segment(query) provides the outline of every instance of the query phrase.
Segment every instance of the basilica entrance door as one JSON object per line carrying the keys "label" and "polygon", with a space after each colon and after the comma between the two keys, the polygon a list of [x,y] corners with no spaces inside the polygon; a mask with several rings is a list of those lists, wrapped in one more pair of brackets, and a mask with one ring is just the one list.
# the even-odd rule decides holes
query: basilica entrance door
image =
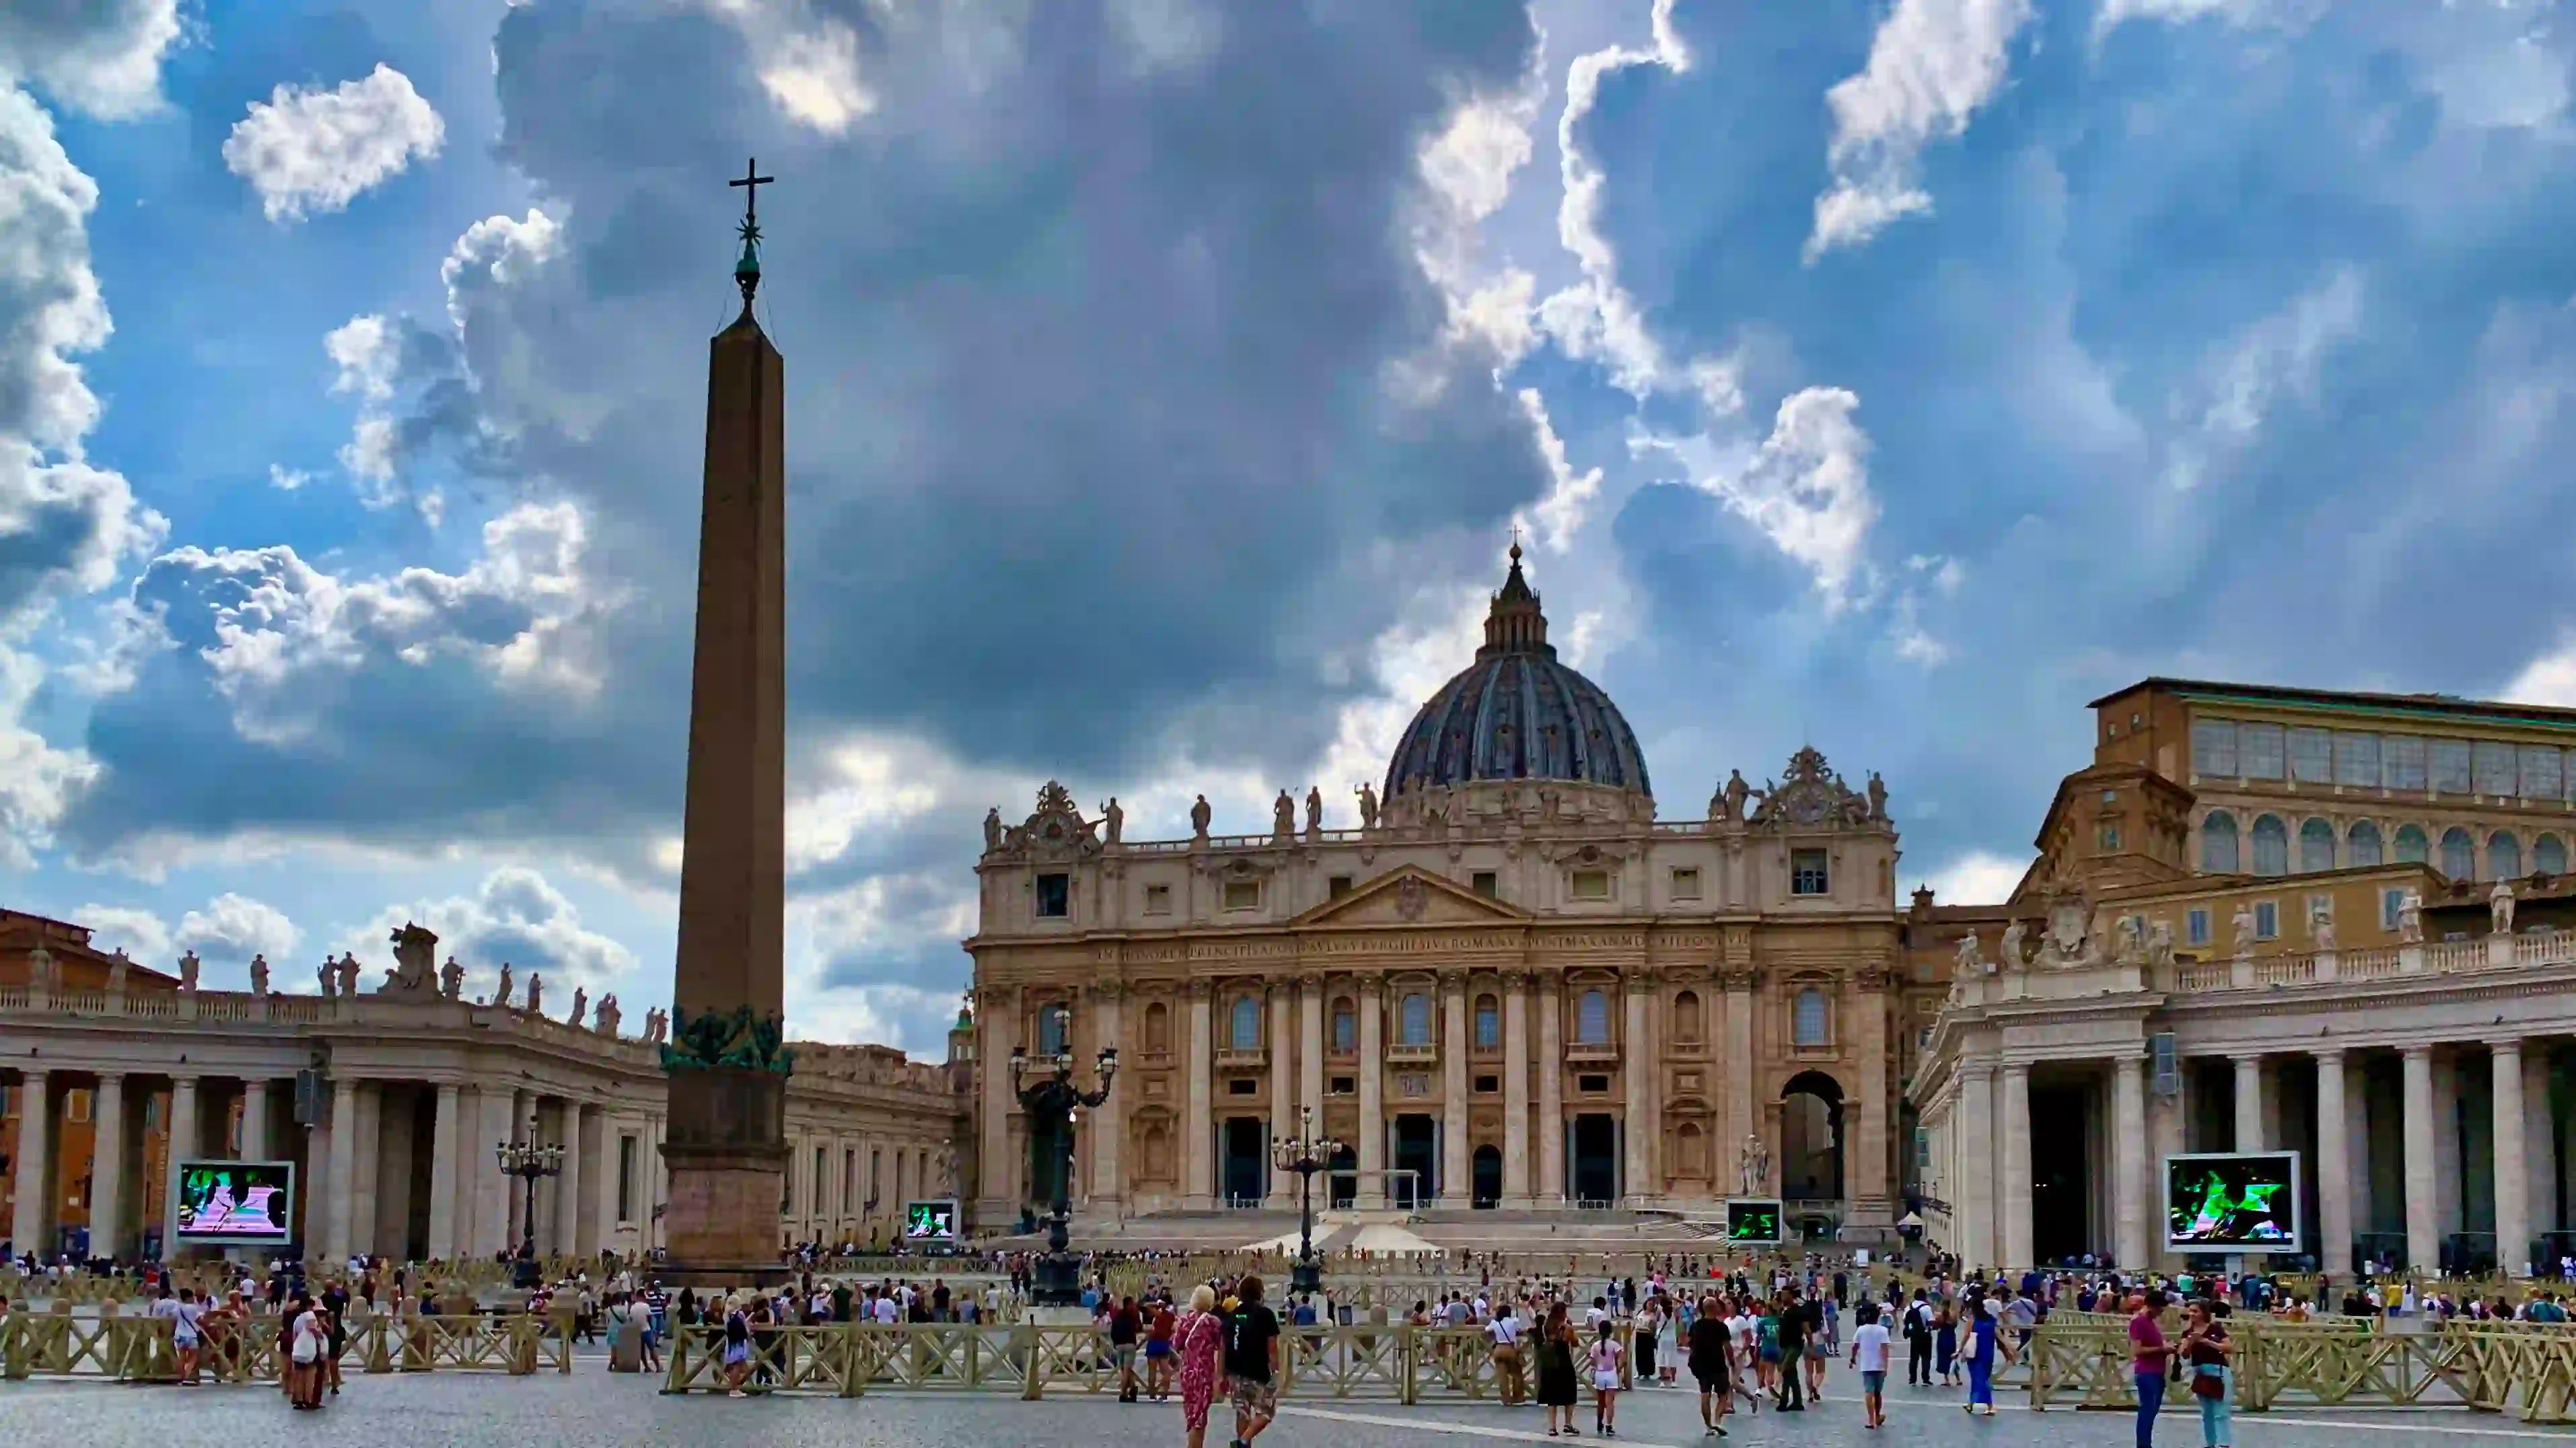
{"label": "basilica entrance door", "polygon": [[1617,1199],[1619,1135],[1617,1119],[1607,1114],[1584,1114],[1575,1117],[1571,1128],[1570,1175],[1569,1192],[1578,1203],[1608,1203]]}
{"label": "basilica entrance door", "polygon": [[1489,1144],[1476,1148],[1473,1158],[1473,1176],[1472,1207],[1480,1209],[1489,1209],[1498,1205],[1502,1192],[1502,1157],[1499,1148]]}
{"label": "basilica entrance door", "polygon": [[1222,1132],[1221,1189],[1229,1205],[1245,1206],[1257,1205],[1265,1194],[1264,1122],[1258,1117],[1232,1117],[1225,1120]]}
{"label": "basilica entrance door", "polygon": [[1394,1176],[1389,1183],[1390,1203],[1403,1210],[1419,1209],[1427,1199],[1437,1196],[1444,1184],[1438,1181],[1438,1143],[1436,1118],[1426,1114],[1409,1114],[1396,1117],[1393,1124],[1394,1137],[1393,1166],[1399,1171],[1412,1171],[1413,1177]]}

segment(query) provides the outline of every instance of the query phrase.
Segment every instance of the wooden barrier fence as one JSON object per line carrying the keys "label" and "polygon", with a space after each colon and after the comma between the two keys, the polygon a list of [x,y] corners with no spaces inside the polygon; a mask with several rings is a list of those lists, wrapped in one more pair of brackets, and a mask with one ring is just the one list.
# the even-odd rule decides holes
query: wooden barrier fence
{"label": "wooden barrier fence", "polygon": [[[549,1317],[486,1314],[379,1316],[354,1326],[345,1336],[339,1360],[343,1370],[370,1373],[451,1371],[494,1372],[521,1377],[547,1369],[562,1375],[572,1372],[572,1313],[560,1310]],[[132,1382],[175,1382],[180,1374],[172,1320],[147,1316],[76,1317],[69,1314],[14,1311],[0,1318],[0,1379],[21,1380],[38,1377],[102,1378]],[[275,1318],[257,1318],[201,1328],[200,1372],[219,1383],[277,1382],[281,1365]]]}

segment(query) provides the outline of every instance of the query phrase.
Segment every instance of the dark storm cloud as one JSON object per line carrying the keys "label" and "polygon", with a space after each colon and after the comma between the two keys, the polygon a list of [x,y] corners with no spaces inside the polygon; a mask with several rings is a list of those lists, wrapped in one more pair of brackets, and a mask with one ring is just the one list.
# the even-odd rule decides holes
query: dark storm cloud
{"label": "dark storm cloud", "polygon": [[1162,744],[1154,721],[1249,699],[1214,746],[1234,759],[1308,756],[1328,728],[1318,657],[1384,626],[1412,581],[1369,550],[1425,529],[1490,528],[1546,486],[1527,428],[1469,353],[1437,402],[1389,402],[1381,368],[1428,345],[1444,317],[1412,254],[1417,149],[1467,93],[1512,85],[1535,39],[1517,4],[1217,7],[1196,52],[1141,54],[1101,5],[1029,6],[1025,28],[969,35],[966,6],[856,33],[875,110],[835,137],[788,120],[761,87],[761,42],[705,13],[645,3],[551,3],[509,11],[495,41],[504,157],[527,174],[559,232],[482,230],[460,242],[447,276],[464,371],[439,347],[406,343],[401,405],[405,460],[437,456],[533,497],[577,499],[588,523],[590,586],[626,599],[593,625],[610,684],[604,699],[563,708],[494,694],[466,663],[374,646],[309,702],[315,726],[299,740],[260,746],[229,737],[195,651],[157,654],[136,691],[103,706],[89,741],[109,772],[69,832],[93,850],[153,824],[195,833],[288,822],[368,835],[476,834],[501,821],[616,852],[676,823],[706,337],[729,318],[731,176],[753,152],[782,180],[760,203],[769,243],[762,313],[790,369],[790,704],[805,738],[866,724],[917,728],[972,761],[1079,775],[1130,765]]}

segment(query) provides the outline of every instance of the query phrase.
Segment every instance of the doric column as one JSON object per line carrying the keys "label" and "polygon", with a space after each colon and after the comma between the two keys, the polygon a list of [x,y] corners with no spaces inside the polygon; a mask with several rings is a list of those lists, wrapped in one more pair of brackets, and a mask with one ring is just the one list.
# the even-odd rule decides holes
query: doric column
{"label": "doric column", "polygon": [[241,1153],[244,1160],[267,1160],[272,1154],[267,1082],[263,1079],[246,1079],[241,1084]]}
{"label": "doric column", "polygon": [[11,1241],[13,1252],[49,1254],[52,1245],[47,1239],[53,1169],[52,1154],[57,1142],[54,1101],[50,1093],[48,1071],[22,1068],[20,1121],[17,1139]]}
{"label": "doric column", "polygon": [[125,1130],[124,1075],[101,1072],[92,1101],[93,1151],[88,1205],[90,1224],[90,1254],[95,1257],[122,1256],[123,1234]]}
{"label": "doric column", "polygon": [[517,1093],[487,1086],[477,1089],[480,1127],[475,1140],[464,1143],[475,1170],[474,1244],[477,1254],[487,1256],[517,1247],[518,1239],[517,1181],[501,1173],[493,1154],[497,1143],[521,1140],[519,1125],[525,1118],[516,1105]]}
{"label": "doric column", "polygon": [[1957,1137],[1962,1149],[1962,1179],[1955,1188],[1954,1215],[1961,1240],[1953,1247],[1968,1268],[1997,1266],[1994,1228],[1997,1221],[1993,1137],[1994,1073],[1988,1061],[1962,1062],[1955,1115],[1958,1121]]}
{"label": "doric column", "polygon": [[1357,979],[1360,1048],[1357,1158],[1361,1175],[1357,1206],[1382,1210],[1386,1205],[1385,1178],[1385,1126],[1383,1110],[1383,1079],[1384,1053],[1381,980],[1375,976],[1362,976]]}
{"label": "doric column", "polygon": [[1636,1204],[1653,1192],[1650,1099],[1652,1069],[1649,1057],[1648,997],[1643,980],[1632,973],[1626,981],[1622,1073],[1625,1095],[1622,1136],[1623,1194]]}
{"label": "doric column", "polygon": [[433,1133],[427,1249],[431,1259],[454,1262],[460,1254],[456,1226],[456,1208],[459,1196],[457,1143],[461,1129],[459,1087],[453,1083],[439,1083],[436,1088]]}
{"label": "doric column", "polygon": [[1215,1205],[1213,1167],[1211,1002],[1209,982],[1202,979],[1188,982],[1188,1057],[1186,1065],[1188,1088],[1185,1124],[1184,1158],[1186,1163],[1184,1190],[1189,1208],[1206,1211]]}
{"label": "doric column", "polygon": [[2352,1275],[2351,1249],[2353,1238],[2351,1182],[2345,1082],[2345,1053],[2340,1047],[2313,1050],[2317,1080],[2316,1112],[2318,1221],[2317,1253],[2325,1273],[2339,1278]]}
{"label": "doric column", "polygon": [[[199,1116],[198,1078],[179,1074],[173,1077],[164,1172],[164,1223],[175,1221],[175,1214],[170,1207],[177,1163],[200,1154],[202,1137]],[[175,1260],[177,1243],[165,1235],[164,1258]]]}
{"label": "doric column", "polygon": [[[381,1217],[379,1187],[381,1159],[383,1091],[379,1083],[361,1082],[358,1090],[355,1140],[353,1154],[352,1233],[348,1248],[353,1254],[376,1255],[380,1251]],[[398,1242],[383,1250],[386,1256],[401,1256],[404,1245]]]}
{"label": "doric column", "polygon": [[2522,1042],[2517,1037],[2491,1042],[2492,1108],[2492,1139],[2497,1257],[2501,1271],[2516,1277],[2526,1276],[2531,1253],[2530,1206],[2527,1178]]}
{"label": "doric column", "polygon": [[1852,1001],[1858,1018],[1852,1040],[1857,1057],[1860,1102],[1845,1105],[1846,1120],[1855,1137],[1857,1169],[1846,1183],[1853,1218],[1864,1226],[1887,1227],[1895,1221],[1889,1173],[1892,1158],[1891,1141],[1896,1129],[1895,1110],[1900,1093],[1890,1088],[1886,1041],[1890,972],[1884,963],[1872,963],[1858,972]]}
{"label": "doric column", "polygon": [[1542,1204],[1562,1206],[1567,1192],[1565,1153],[1566,1143],[1563,1092],[1565,1057],[1562,1027],[1562,979],[1551,973],[1540,976],[1538,1069],[1539,1077],[1538,1146],[1539,1176],[1531,1194]]}
{"label": "doric column", "polygon": [[1325,1109],[1324,1084],[1326,982],[1322,974],[1310,972],[1300,978],[1298,989],[1301,1027],[1298,1054],[1300,1085],[1298,1096],[1300,1103],[1314,1111],[1320,1129]]}
{"label": "doric column", "polygon": [[1007,1065],[1015,1040],[1009,1027],[1015,998],[1008,988],[997,987],[976,992],[980,1141],[977,1154],[977,1224],[990,1227],[1014,1221],[1017,1215],[1016,1164],[1010,1145],[1009,1121],[1016,1101]]}
{"label": "doric column", "polygon": [[1758,1075],[1753,1042],[1754,971],[1739,967],[1721,972],[1725,1010],[1725,1054],[1717,1078],[1728,1083],[1725,1106],[1727,1137],[1715,1157],[1720,1165],[1734,1160],[1746,1140],[1754,1135],[1753,1103],[1763,1087]]}
{"label": "doric column", "polygon": [[1503,1206],[1526,1209],[1531,1199],[1531,1164],[1529,1150],[1530,1108],[1529,1094],[1530,1052],[1528,1009],[1529,975],[1517,966],[1505,974],[1503,1006],[1504,1053],[1503,1074],[1504,1093]]}
{"label": "doric column", "polygon": [[582,1188],[591,1168],[584,1158],[584,1145],[580,1128],[583,1106],[568,1098],[561,1103],[559,1132],[564,1154],[562,1171],[554,1184],[554,1207],[551,1239],[540,1244],[542,1250],[565,1255],[576,1254],[580,1230],[579,1202]]}
{"label": "doric column", "polygon": [[1999,1210],[2002,1227],[2002,1255],[1999,1265],[2011,1271],[2024,1271],[2035,1265],[2033,1244],[2031,1144],[2029,1138],[2029,1067],[2025,1063],[2007,1062],[2001,1071],[2003,1121],[2001,1131],[2005,1155]]}
{"label": "doric column", "polygon": [[2436,1143],[2432,1046],[2412,1045],[2402,1048],[2402,1088],[2405,1201],[2405,1224],[2409,1272],[2430,1276],[2439,1262],[2435,1157]]}
{"label": "doric column", "polygon": [[1441,1052],[1443,1091],[1442,1144],[1438,1196],[1449,1203],[1465,1203],[1472,1195],[1467,1104],[1469,1055],[1473,1047],[1468,1025],[1465,972],[1454,970],[1442,973],[1440,983],[1443,1011]]}
{"label": "doric column", "polygon": [[[1270,981],[1266,987],[1269,1008],[1266,1046],[1269,1066],[1270,1134],[1273,1141],[1298,1134],[1298,1117],[1295,1109],[1293,1064],[1290,1043],[1295,1026],[1291,983],[1283,979]],[[1268,1153],[1264,1154],[1264,1169],[1267,1180],[1267,1202],[1274,1208],[1295,1206],[1297,1180],[1293,1173],[1277,1171]]]}
{"label": "doric column", "polygon": [[2235,1057],[2234,1065],[2234,1151],[2253,1152],[2266,1150],[2262,1111],[2263,1078],[2262,1057],[2258,1054]]}
{"label": "doric column", "polygon": [[329,1264],[344,1263],[351,1250],[355,1200],[355,1169],[357,1125],[356,1080],[343,1075],[335,1081],[328,1130],[329,1135],[322,1236],[322,1259]]}
{"label": "doric column", "polygon": [[2147,1144],[2146,1096],[2148,1060],[2142,1055],[2129,1055],[2112,1061],[2113,1108],[2111,1128],[2114,1151],[2114,1251],[2123,1270],[2143,1271],[2150,1262],[2154,1243],[2150,1233],[2151,1202],[2155,1200]]}
{"label": "doric column", "polygon": [[[1125,1103],[1134,1092],[1132,1084],[1125,1096],[1113,1089],[1110,1099],[1092,1115],[1090,1126],[1092,1170],[1086,1193],[1093,1202],[1112,1203],[1125,1200],[1121,1154],[1127,1111]],[[1123,1048],[1123,990],[1116,982],[1095,985],[1092,990],[1097,1048]]]}

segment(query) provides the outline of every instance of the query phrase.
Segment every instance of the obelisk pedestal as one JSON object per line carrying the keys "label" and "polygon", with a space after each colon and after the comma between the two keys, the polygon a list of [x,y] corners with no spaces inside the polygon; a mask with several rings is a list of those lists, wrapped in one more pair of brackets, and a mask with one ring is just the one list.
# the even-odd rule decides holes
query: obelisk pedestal
{"label": "obelisk pedestal", "polygon": [[784,659],[783,360],[751,314],[760,242],[755,213],[743,225],[743,313],[711,342],[694,662],[671,1039],[661,1053],[670,1088],[663,1155],[669,1174],[664,1280],[707,1288],[782,1281],[779,1234],[786,1169],[785,1104],[790,1056],[783,1043]]}

